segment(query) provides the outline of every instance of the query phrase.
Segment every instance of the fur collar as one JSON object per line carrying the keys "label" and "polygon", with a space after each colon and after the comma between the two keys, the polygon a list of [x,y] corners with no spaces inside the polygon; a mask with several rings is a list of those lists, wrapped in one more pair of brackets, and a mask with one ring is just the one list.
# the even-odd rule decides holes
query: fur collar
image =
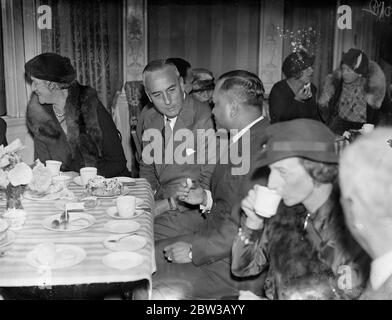
{"label": "fur collar", "polygon": [[[67,139],[73,159],[78,149],[81,153],[86,163],[94,164],[102,154],[102,144],[103,140],[102,133],[98,120],[98,108],[100,103],[95,90],[87,86],[83,86],[75,81],[69,89],[65,107],[65,115],[67,126]],[[27,125],[33,136],[38,136],[43,142],[52,143],[60,142],[63,132],[50,105],[44,105],[40,104],[37,96],[34,92],[27,108]]]}
{"label": "fur collar", "polygon": [[[386,89],[386,83],[385,74],[377,63],[373,61],[370,61],[369,66],[369,74],[366,79],[366,83],[365,88],[367,104],[373,108],[377,109],[380,108],[385,95]],[[325,79],[318,102],[321,106],[326,107],[334,96],[336,92],[338,92],[342,82],[342,76],[340,68],[337,68],[333,73],[328,75]]]}

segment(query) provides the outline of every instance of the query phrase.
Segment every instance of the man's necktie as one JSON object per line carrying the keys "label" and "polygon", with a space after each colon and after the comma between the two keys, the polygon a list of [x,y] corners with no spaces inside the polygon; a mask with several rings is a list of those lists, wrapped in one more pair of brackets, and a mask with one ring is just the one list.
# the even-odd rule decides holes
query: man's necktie
{"label": "man's necktie", "polygon": [[172,137],[173,131],[170,124],[171,124],[171,120],[168,118],[166,118],[166,123],[164,129],[164,133],[165,149],[166,149]]}

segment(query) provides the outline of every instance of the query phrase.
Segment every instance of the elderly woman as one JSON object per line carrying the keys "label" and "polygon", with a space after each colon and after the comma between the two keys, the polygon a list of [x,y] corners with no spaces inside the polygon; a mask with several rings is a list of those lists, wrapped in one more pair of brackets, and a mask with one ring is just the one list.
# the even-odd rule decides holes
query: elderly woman
{"label": "elderly woman", "polygon": [[201,68],[197,68],[192,70],[193,73],[192,90],[190,93],[193,97],[199,101],[205,103],[203,102],[209,103],[211,107],[213,107],[212,100],[213,91],[215,86],[214,81],[214,77],[212,72],[206,69]]}
{"label": "elderly woman", "polygon": [[61,170],[79,172],[80,168],[87,166],[97,167],[98,174],[108,177],[128,175],[129,173],[126,167],[126,161],[117,129],[110,115],[99,100],[94,89],[80,84],[75,80],[76,74],[68,58],[52,53],[43,53],[33,58],[25,64],[25,70],[32,82],[33,93],[27,109],[27,125],[33,136],[34,141],[35,157],[43,161],[51,159],[61,161],[62,165]]}
{"label": "elderly woman", "polygon": [[340,205],[338,191],[334,184],[338,172],[337,167],[338,160],[334,150],[334,135],[322,122],[306,119],[298,119],[273,125],[267,130],[269,137],[266,147],[261,156],[259,166],[269,165],[271,171],[268,180],[268,187],[283,197],[277,212],[273,217],[256,215],[255,210],[256,192],[252,189],[241,204],[246,216],[232,249],[232,271],[234,275],[241,277],[253,276],[264,271],[268,274],[264,284],[265,294],[268,299],[289,299],[298,290],[304,293],[314,291],[315,287],[304,290],[303,285],[315,283],[324,289],[327,282],[330,286],[330,293],[323,298],[353,298],[358,296],[367,277],[365,266],[368,258],[346,230]]}
{"label": "elderly woman", "polygon": [[377,112],[381,105],[385,96],[386,88],[386,83],[385,76],[379,65],[375,61],[370,61],[366,54],[360,50],[351,48],[349,51],[343,54],[340,67],[331,74],[327,76],[318,102],[321,107],[323,115],[329,126],[335,133],[341,135],[346,131],[352,129],[359,130],[365,122],[375,124]]}
{"label": "elderly woman", "polygon": [[369,285],[361,297],[363,299],[392,299],[392,209],[392,128],[378,128],[371,133],[358,139],[343,152],[340,164],[340,171],[339,175],[342,193],[342,201],[347,224],[350,230],[359,243],[368,253],[372,259]]}
{"label": "elderly woman", "polygon": [[319,118],[316,101],[316,88],[311,82],[313,74],[313,70],[312,66],[314,62],[314,57],[309,56],[305,51],[299,51],[290,54],[283,62],[282,71],[287,78],[276,83],[272,88],[269,97],[269,112],[271,123],[275,123],[300,118],[306,118],[319,120]]}

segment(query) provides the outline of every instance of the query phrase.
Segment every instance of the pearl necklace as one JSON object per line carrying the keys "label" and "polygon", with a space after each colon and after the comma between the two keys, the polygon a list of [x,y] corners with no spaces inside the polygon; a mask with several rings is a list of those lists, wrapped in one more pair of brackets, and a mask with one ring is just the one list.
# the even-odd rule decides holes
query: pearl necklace
{"label": "pearl necklace", "polygon": [[61,113],[57,113],[54,107],[53,106],[53,110],[56,116],[56,117],[61,118],[59,117],[64,117],[65,116],[65,112]]}

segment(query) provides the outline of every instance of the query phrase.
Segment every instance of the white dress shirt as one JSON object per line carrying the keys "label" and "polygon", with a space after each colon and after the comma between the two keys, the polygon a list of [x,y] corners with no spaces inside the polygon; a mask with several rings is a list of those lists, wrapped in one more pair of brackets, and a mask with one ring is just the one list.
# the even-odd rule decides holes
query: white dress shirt
{"label": "white dress shirt", "polygon": [[378,290],[388,279],[388,278],[392,276],[392,251],[391,251],[386,254],[376,259],[371,263],[370,282],[373,290]]}

